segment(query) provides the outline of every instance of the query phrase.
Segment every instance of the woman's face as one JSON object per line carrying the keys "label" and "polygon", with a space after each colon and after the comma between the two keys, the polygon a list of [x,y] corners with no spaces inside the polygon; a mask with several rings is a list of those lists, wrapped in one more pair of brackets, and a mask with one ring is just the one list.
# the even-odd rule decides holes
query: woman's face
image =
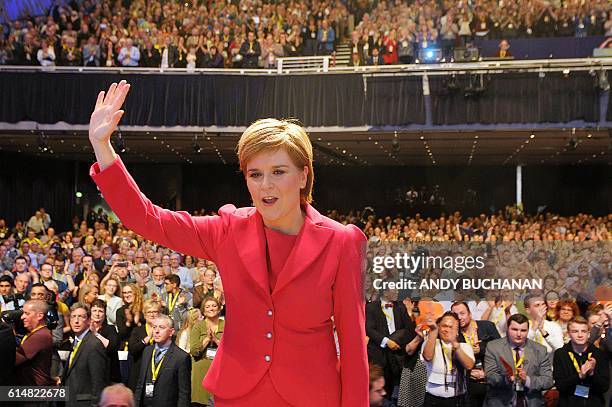
{"label": "woman's face", "polygon": [[122,292],[123,300],[126,304],[130,304],[133,303],[134,299],[134,293],[132,288],[128,286],[127,286],[123,288]]}
{"label": "woman's face", "polygon": [[204,306],[204,316],[207,318],[216,318],[219,314],[219,307],[215,301],[207,301]]}
{"label": "woman's face", "polygon": [[118,287],[117,284],[117,282],[113,280],[109,280],[106,282],[105,289],[105,294],[109,296],[114,296]]}
{"label": "woman's face", "polygon": [[574,315],[572,307],[568,305],[564,305],[560,308],[559,313],[559,319],[565,322],[569,321]]}
{"label": "woman's face", "polygon": [[96,322],[100,322],[104,321],[105,317],[105,309],[101,307],[95,306],[91,308],[91,317],[92,321]]}
{"label": "woman's face", "polygon": [[94,286],[90,289],[92,290],[84,297],[86,303],[91,304],[97,297],[99,292],[98,287]]}
{"label": "woman's face", "polygon": [[252,158],[246,165],[246,181],[253,203],[262,216],[266,225],[270,227],[290,227],[295,217],[296,212],[300,210],[300,189],[305,188],[307,180],[308,167],[301,169],[295,166],[288,153],[282,148],[275,151],[263,151]]}
{"label": "woman's face", "polygon": [[214,280],[216,276],[215,272],[209,269],[205,269],[207,270],[204,273],[204,277],[203,281],[207,284],[211,284],[212,285]]}

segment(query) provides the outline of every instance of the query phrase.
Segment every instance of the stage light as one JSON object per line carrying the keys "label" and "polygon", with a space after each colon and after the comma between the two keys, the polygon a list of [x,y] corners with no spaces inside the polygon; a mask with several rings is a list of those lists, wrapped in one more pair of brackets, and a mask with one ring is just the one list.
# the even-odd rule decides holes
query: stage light
{"label": "stage light", "polygon": [[83,195],[82,192],[78,191],[75,193],[76,198],[82,198]]}
{"label": "stage light", "polygon": [[442,53],[441,49],[437,48],[430,48],[426,49],[421,49],[418,56],[420,60],[424,63],[438,63],[442,58]]}

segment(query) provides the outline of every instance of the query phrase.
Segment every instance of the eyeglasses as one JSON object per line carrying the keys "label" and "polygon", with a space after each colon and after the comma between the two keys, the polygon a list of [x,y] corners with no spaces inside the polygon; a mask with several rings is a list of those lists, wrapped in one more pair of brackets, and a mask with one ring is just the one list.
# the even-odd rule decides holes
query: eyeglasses
{"label": "eyeglasses", "polygon": [[134,293],[131,291],[123,291],[122,294],[125,295],[131,295]]}
{"label": "eyeglasses", "polygon": [[89,316],[85,315],[71,314],[70,317],[70,319],[76,319],[87,320]]}
{"label": "eyeglasses", "polygon": [[157,315],[161,312],[157,311],[149,311],[145,312],[145,315]]}

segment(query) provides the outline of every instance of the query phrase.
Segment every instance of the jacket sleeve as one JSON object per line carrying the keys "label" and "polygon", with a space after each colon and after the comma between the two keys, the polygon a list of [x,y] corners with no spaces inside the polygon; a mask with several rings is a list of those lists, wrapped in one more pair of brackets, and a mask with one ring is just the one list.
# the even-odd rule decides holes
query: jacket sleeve
{"label": "jacket sleeve", "polygon": [[365,305],[363,287],[364,257],[366,237],[355,225],[348,225],[344,232],[343,254],[333,286],[334,321],[337,331],[340,349],[341,399],[341,407],[367,407],[369,403],[369,386],[368,369],[365,338]]}
{"label": "jacket sleeve", "polygon": [[[141,192],[138,186],[125,167],[119,156],[110,166],[101,171],[97,162],[90,168],[90,175],[103,195],[108,204],[124,224],[129,228],[145,238],[177,251],[197,257],[201,257],[214,261],[216,256],[215,249],[217,243],[221,241],[225,233],[225,221],[219,216],[210,216],[192,217],[189,213],[182,211],[173,212],[155,205]],[[235,210],[234,206],[227,205],[223,208],[226,212]]]}
{"label": "jacket sleeve", "polygon": [[179,363],[178,372],[178,394],[177,407],[190,407],[191,403],[191,359],[186,353],[185,356]]}
{"label": "jacket sleeve", "polygon": [[370,342],[379,346],[380,346],[385,336],[383,333],[379,332],[376,328],[375,311],[375,307],[379,305],[379,302],[375,302],[366,304],[366,333],[369,338]]}
{"label": "jacket sleeve", "polygon": [[109,377],[109,373],[107,370],[108,365],[105,350],[101,342],[97,338],[93,338],[90,340],[94,341],[94,345],[92,346],[92,350],[88,356],[89,361],[88,366],[90,370],[89,373],[92,383],[92,387],[91,391],[92,397],[92,406],[97,406],[102,392],[107,383],[105,378]]}
{"label": "jacket sleeve", "polygon": [[202,358],[206,349],[202,344],[203,340],[202,330],[206,327],[203,323],[197,323],[191,328],[190,337],[190,352],[194,359],[199,360]]}
{"label": "jacket sleeve", "polygon": [[142,341],[144,338],[139,335],[139,330],[135,328],[132,331],[128,343],[128,349],[130,354],[134,354],[138,355],[142,353],[146,346]]}
{"label": "jacket sleeve", "polygon": [[500,365],[502,362],[498,363],[496,355],[494,351],[490,349],[491,344],[489,344],[489,350],[485,353],[484,362],[484,366],[486,378],[488,384],[493,387],[505,387],[510,385],[510,381],[505,372]]}
{"label": "jacket sleeve", "polygon": [[539,366],[537,375],[529,375],[530,386],[529,390],[541,391],[549,389],[553,386],[553,376],[551,358],[551,354],[549,354],[543,346],[538,352],[539,353],[538,358],[542,361],[537,365]]}

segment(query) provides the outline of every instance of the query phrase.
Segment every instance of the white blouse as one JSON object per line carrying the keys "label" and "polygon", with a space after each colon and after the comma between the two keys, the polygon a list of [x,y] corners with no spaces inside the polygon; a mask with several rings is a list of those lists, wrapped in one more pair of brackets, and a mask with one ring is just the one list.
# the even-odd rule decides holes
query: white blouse
{"label": "white blouse", "polygon": [[[452,349],[452,345],[437,339],[434,354],[433,360],[429,361],[425,360],[422,353],[425,346],[422,346],[420,357],[427,369],[427,378],[426,391],[431,394],[440,397],[449,398],[464,393],[467,389],[459,389],[459,394],[455,394],[456,369],[450,370],[450,362],[447,357],[445,366],[445,356],[443,355],[440,343],[442,343],[444,347],[450,351]],[[460,343],[460,348],[473,360],[475,360],[472,346],[466,343]],[[465,383],[467,383],[468,375],[466,371]],[[456,359],[452,363],[459,363]]]}

